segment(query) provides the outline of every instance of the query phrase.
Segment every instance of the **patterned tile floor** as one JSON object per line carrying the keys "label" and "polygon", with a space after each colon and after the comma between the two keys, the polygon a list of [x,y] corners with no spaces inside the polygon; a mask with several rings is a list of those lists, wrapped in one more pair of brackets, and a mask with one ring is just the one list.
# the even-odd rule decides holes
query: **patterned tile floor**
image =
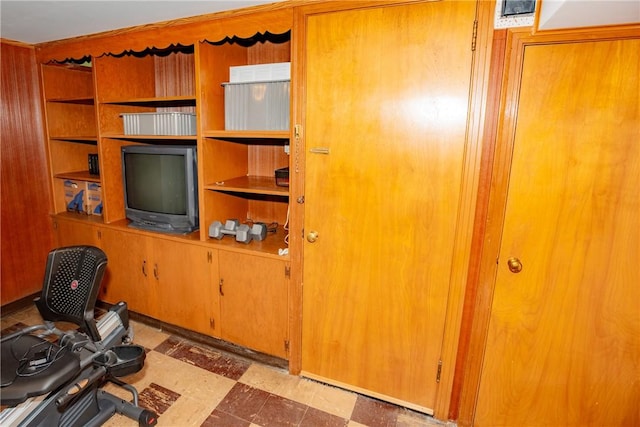
{"label": "patterned tile floor", "polygon": [[[431,417],[407,409],[303,378],[290,375],[284,370],[254,362],[172,335],[138,322],[133,322],[135,343],[147,348],[145,367],[138,373],[129,376],[124,379],[138,389],[141,405],[159,414],[158,426],[227,426],[231,427],[250,426],[276,427],[285,426],[350,426],[390,427],[451,426],[455,425],[438,422]],[[42,323],[36,309],[29,308],[2,317],[2,330]],[[116,414],[106,425],[112,427],[138,426],[136,422]],[[114,385],[107,385],[107,390],[125,399],[130,399],[130,395]]]}

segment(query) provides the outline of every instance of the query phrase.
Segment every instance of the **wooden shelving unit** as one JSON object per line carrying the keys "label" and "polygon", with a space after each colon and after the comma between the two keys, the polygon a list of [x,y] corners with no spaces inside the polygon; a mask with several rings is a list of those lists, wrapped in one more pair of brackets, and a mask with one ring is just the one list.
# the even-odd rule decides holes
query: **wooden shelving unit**
{"label": "wooden shelving unit", "polygon": [[[261,222],[278,224],[280,237],[269,236],[263,243],[253,242],[246,249],[257,252],[278,253],[278,249],[285,248],[284,237],[287,231],[282,228],[288,219],[289,199],[289,188],[276,186],[274,170],[289,166],[290,160],[284,148],[289,144],[290,134],[289,129],[275,130],[264,129],[250,130],[229,130],[225,128],[224,84],[230,80],[229,67],[277,62],[287,62],[291,60],[290,41],[278,40],[278,43],[267,41],[263,43],[247,43],[243,46],[229,43],[221,44],[200,43],[198,47],[199,59],[197,70],[200,74],[199,105],[201,174],[203,181],[201,192],[201,220],[208,224],[214,221],[223,222],[232,217],[242,222]],[[218,245],[212,238],[204,239]],[[276,240],[275,244],[271,246],[268,240]]]}
{"label": "wooden shelving unit", "polygon": [[101,183],[101,177],[89,174],[88,167],[88,155],[99,153],[98,143],[93,85],[92,68],[83,66],[46,64],[41,66],[42,88],[46,121],[47,147],[49,154],[51,177],[54,191],[52,211],[57,214],[66,212],[64,180],[74,180]]}
{"label": "wooden shelving unit", "polygon": [[[289,188],[276,186],[274,170],[290,165],[285,148],[289,142],[289,130],[228,131],[224,129],[225,115],[222,83],[228,82],[230,66],[291,61],[290,41],[274,43],[263,40],[252,45],[241,46],[235,43],[212,44],[198,41],[194,46],[144,50],[133,55],[104,55],[94,58],[90,68],[43,66],[44,93],[48,114],[49,149],[56,204],[54,211],[59,244],[93,244],[102,247],[109,257],[110,274],[99,297],[104,301],[113,303],[120,299],[127,300],[131,310],[282,358],[288,356],[288,292],[290,256],[281,251],[287,247],[288,229]],[[121,147],[133,144],[160,145],[193,145],[197,146],[200,230],[187,235],[167,234],[131,228],[126,218],[122,174]],[[122,113],[156,113],[179,112],[197,114],[196,135],[174,136],[125,134]],[[101,184],[104,209],[103,218],[65,212],[63,187],[65,180],[93,182]],[[208,237],[208,227],[215,220],[223,221],[234,217],[244,223],[264,222],[270,230],[264,240],[240,243],[231,235],[220,240]],[[101,176],[90,175],[87,169],[87,155],[99,153]],[[257,319],[264,331],[243,332],[236,324],[247,324]],[[228,286],[226,294],[221,290],[222,282]],[[148,271],[160,272],[157,278]],[[140,284],[133,288],[128,283]]]}

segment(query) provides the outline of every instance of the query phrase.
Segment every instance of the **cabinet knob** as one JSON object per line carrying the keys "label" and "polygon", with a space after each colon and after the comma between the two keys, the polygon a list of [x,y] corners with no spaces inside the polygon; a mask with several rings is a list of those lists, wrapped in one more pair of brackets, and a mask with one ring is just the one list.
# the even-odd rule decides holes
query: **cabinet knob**
{"label": "cabinet knob", "polygon": [[519,259],[515,257],[512,257],[507,260],[507,265],[509,269],[512,273],[517,273],[521,272],[523,267],[522,263]]}
{"label": "cabinet knob", "polygon": [[319,236],[317,231],[310,231],[307,235],[307,241],[311,243],[315,243],[317,240]]}

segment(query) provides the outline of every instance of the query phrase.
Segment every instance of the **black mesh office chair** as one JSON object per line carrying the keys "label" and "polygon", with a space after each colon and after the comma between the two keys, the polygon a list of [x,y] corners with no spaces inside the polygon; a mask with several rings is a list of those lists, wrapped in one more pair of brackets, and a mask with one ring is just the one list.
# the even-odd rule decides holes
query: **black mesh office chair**
{"label": "black mesh office chair", "polygon": [[[0,413],[0,425],[37,426],[63,425],[68,426],[100,426],[117,412],[140,422],[140,426],[155,425],[157,418],[155,414],[138,406],[136,389],[117,378],[140,371],[144,364],[145,354],[143,346],[129,345],[131,336],[126,302],[118,303],[96,321],[94,317],[95,304],[107,263],[106,255],[98,248],[90,246],[74,246],[52,250],[48,256],[42,293],[34,302],[45,322],[1,337],[1,381],[0,396],[1,404],[9,407]],[[133,402],[124,401],[100,389],[107,381],[120,385],[132,393]],[[69,322],[78,328],[66,331],[59,330],[54,322]]]}

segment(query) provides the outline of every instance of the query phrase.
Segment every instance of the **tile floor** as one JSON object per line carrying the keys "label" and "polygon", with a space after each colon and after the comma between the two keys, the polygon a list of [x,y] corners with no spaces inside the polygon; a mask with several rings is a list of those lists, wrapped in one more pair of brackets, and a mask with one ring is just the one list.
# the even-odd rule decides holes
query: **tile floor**
{"label": "tile floor", "polygon": [[[138,322],[133,322],[135,343],[147,348],[145,367],[138,373],[129,376],[124,379],[137,388],[140,396],[140,405],[156,412],[159,416],[158,426],[262,426],[266,427],[295,426],[356,426],[385,427],[454,426],[453,422],[445,424],[425,415],[354,393],[289,374],[284,370],[255,362],[199,344]],[[1,330],[42,323],[36,309],[28,308],[2,317]],[[138,426],[136,422],[116,414],[106,425],[112,427]],[[130,400],[130,395],[117,387],[108,384],[108,391]]]}

